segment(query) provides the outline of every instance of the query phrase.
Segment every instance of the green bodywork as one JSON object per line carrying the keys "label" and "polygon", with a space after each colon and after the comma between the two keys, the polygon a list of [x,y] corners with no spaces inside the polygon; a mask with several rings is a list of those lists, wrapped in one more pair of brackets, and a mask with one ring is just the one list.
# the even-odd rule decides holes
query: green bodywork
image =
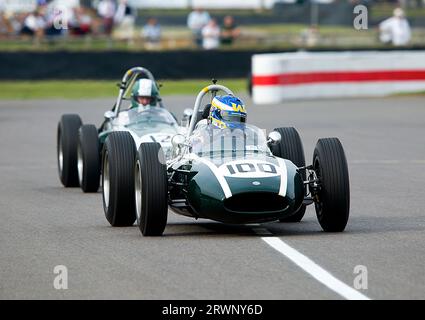
{"label": "green bodywork", "polygon": [[99,131],[99,138],[100,150],[102,150],[103,145],[109,134],[116,131],[127,131],[132,135],[137,147],[142,142],[160,142],[165,154],[168,156],[171,145],[170,138],[181,130],[174,116],[166,109],[159,107],[147,107],[143,110],[133,109],[129,109],[121,111],[120,114],[127,114],[128,118],[126,122],[118,122],[119,118],[115,120],[106,120]]}
{"label": "green bodywork", "polygon": [[112,130],[108,130],[106,131],[100,132],[99,135],[99,140],[101,146],[102,144],[102,147],[108,135],[112,132],[114,131]]}
{"label": "green bodywork", "polygon": [[[188,176],[186,198],[189,212],[191,216],[210,219],[227,223],[255,223],[271,221],[290,216],[300,208],[304,198],[304,184],[297,167],[291,161],[283,160],[286,166],[286,175],[287,185],[284,197],[278,195],[281,183],[281,176],[277,175],[266,177],[224,177],[231,192],[231,197],[227,197],[213,170],[202,161],[194,159],[186,162],[182,167],[191,172]],[[232,161],[232,159],[215,157],[208,159],[218,166]],[[278,165],[277,158],[271,155],[261,157],[267,162]],[[249,156],[238,157],[237,161],[250,161],[258,158]]]}

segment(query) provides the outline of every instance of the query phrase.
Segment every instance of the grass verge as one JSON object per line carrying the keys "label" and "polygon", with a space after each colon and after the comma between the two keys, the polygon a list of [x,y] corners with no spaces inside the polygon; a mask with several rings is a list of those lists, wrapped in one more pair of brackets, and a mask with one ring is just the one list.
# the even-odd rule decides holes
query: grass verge
{"label": "grass verge", "polygon": [[[118,93],[118,89],[116,85],[118,81],[75,80],[62,80],[50,81],[0,81],[0,99],[22,100],[29,99],[80,99],[99,98],[116,97]],[[161,96],[172,95],[191,95],[195,96],[204,86],[211,84],[210,79],[203,79],[199,80],[169,80],[157,81],[162,84],[161,91]],[[245,79],[224,79],[218,83],[228,87],[236,93],[242,93],[246,91],[247,84]]]}
{"label": "grass verge", "polygon": [[419,96],[424,96],[425,98],[425,91],[418,91],[416,92],[412,92],[400,93],[396,93],[392,95],[398,97]]}

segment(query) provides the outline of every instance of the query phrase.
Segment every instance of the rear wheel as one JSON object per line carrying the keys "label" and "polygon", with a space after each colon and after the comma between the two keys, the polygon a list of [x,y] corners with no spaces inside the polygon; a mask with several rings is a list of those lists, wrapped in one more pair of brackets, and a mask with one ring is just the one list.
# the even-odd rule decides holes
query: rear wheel
{"label": "rear wheel", "polygon": [[84,192],[97,192],[100,184],[100,161],[99,146],[98,131],[94,125],[82,125],[79,130],[79,141],[77,153],[78,163],[78,174],[80,186]]}
{"label": "rear wheel", "polygon": [[159,236],[163,234],[167,222],[168,206],[167,202],[168,192],[167,174],[164,154],[159,143],[142,143],[139,148],[136,159],[135,170],[135,188],[136,210],[137,222],[141,231],[144,236]]}
{"label": "rear wheel", "polygon": [[[283,127],[273,129],[281,134],[281,141],[277,144],[272,147],[272,152],[275,156],[289,160],[294,163],[298,167],[305,167],[305,158],[304,151],[301,139],[296,129],[292,127]],[[294,214],[286,218],[283,218],[278,221],[282,222],[300,222],[305,214],[306,209],[306,205],[302,204],[298,211]],[[301,170],[301,175],[304,182],[305,180],[305,170]]]}
{"label": "rear wheel", "polygon": [[349,215],[350,200],[349,179],[348,168],[344,150],[338,138],[327,138],[325,139],[319,139],[316,145],[313,156],[313,166],[320,184],[320,191],[314,196],[316,213],[320,224],[323,230],[329,232],[340,232],[344,230],[348,221]]}
{"label": "rear wheel", "polygon": [[58,125],[57,134],[57,157],[59,177],[62,183],[65,187],[78,187],[79,183],[77,165],[78,132],[79,129],[82,124],[81,118],[75,114],[66,114],[61,117]]}
{"label": "rear wheel", "polygon": [[132,136],[127,132],[111,132],[105,141],[102,156],[102,191],[103,205],[106,218],[112,226],[132,226],[136,218],[135,211],[134,186],[133,178],[136,149]]}

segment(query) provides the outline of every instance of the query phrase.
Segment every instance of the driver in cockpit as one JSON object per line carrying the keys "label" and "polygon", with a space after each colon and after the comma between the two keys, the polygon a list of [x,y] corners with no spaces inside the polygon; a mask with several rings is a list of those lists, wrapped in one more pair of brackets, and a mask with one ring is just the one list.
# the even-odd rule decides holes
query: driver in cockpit
{"label": "driver in cockpit", "polygon": [[158,103],[159,97],[159,91],[154,81],[144,78],[137,80],[132,89],[131,96],[131,103],[128,109],[120,112],[116,121],[122,125],[126,125],[130,123],[132,117],[137,116],[137,114],[151,107],[156,107]]}
{"label": "driver in cockpit", "polygon": [[245,127],[246,119],[247,115],[245,107],[243,103],[239,98],[232,95],[225,95],[223,96],[216,96],[212,101],[208,119],[207,119],[209,124],[218,128],[223,129],[239,129],[243,130]]}
{"label": "driver in cockpit", "polygon": [[148,107],[156,106],[158,102],[159,91],[154,81],[147,79],[139,79],[133,87],[131,97],[131,109],[136,108],[140,108],[144,109]]}
{"label": "driver in cockpit", "polygon": [[[204,146],[208,145],[210,146],[217,144],[213,141],[217,138],[223,139],[223,136],[234,136],[243,138],[246,122],[247,115],[245,107],[243,103],[239,98],[232,95],[215,96],[211,104],[207,119],[201,120],[196,126],[191,139],[192,150],[200,150]],[[239,140],[238,142],[243,142]]]}

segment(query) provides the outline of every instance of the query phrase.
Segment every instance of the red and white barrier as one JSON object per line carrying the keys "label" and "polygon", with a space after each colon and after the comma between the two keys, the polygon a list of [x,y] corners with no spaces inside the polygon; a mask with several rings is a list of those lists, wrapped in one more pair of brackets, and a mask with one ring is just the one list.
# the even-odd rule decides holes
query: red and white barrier
{"label": "red and white barrier", "polygon": [[379,96],[402,92],[412,92],[425,90],[425,51],[362,51],[357,52],[308,52],[265,54],[254,55],[252,59],[252,86],[254,103],[261,104],[277,103],[286,100],[343,97]]}

